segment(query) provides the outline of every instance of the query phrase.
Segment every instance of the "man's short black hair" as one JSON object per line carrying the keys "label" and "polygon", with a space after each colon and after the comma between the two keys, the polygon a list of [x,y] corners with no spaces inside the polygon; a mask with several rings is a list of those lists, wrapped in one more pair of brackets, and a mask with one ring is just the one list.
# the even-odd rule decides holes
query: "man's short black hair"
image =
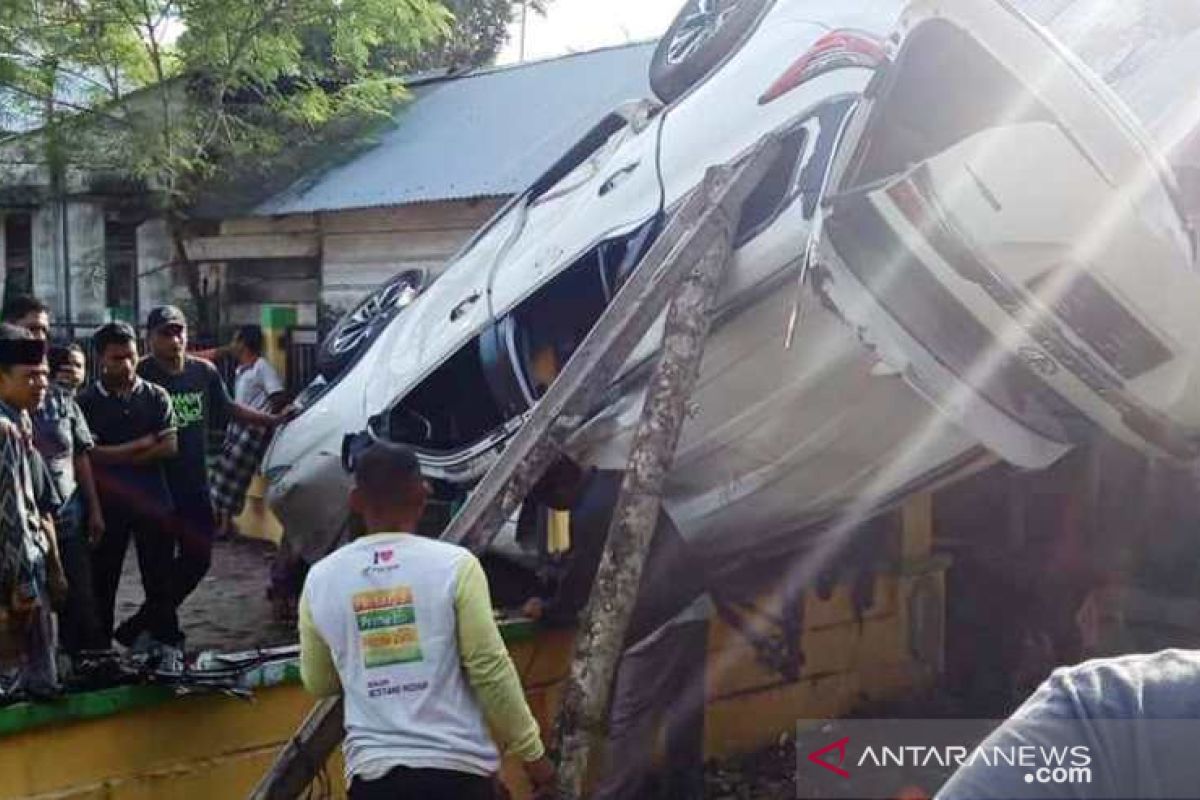
{"label": "man's short black hair", "polygon": [[382,499],[389,496],[400,499],[404,497],[404,488],[420,482],[422,478],[420,462],[413,450],[405,445],[376,440],[357,455],[354,462],[355,485],[371,499]]}
{"label": "man's short black hair", "polygon": [[96,353],[102,356],[107,348],[112,345],[123,345],[132,343],[136,345],[137,341],[136,333],[127,322],[109,322],[97,329],[93,336],[93,342]]}
{"label": "man's short black hair", "polygon": [[5,322],[0,322],[0,369],[8,373],[10,368],[18,364],[28,363],[27,356],[32,357],[33,353],[26,353],[27,349],[40,346],[44,354],[45,343],[39,340],[35,340],[32,334],[23,327]]}
{"label": "man's short black hair", "polygon": [[262,355],[264,344],[264,335],[262,329],[259,325],[244,325],[239,327],[236,333],[236,338],[248,349],[256,355]]}
{"label": "man's short black hair", "polygon": [[3,311],[0,317],[4,322],[15,322],[22,319],[32,313],[50,313],[50,307],[43,301],[31,295],[17,295],[12,297],[5,303]]}

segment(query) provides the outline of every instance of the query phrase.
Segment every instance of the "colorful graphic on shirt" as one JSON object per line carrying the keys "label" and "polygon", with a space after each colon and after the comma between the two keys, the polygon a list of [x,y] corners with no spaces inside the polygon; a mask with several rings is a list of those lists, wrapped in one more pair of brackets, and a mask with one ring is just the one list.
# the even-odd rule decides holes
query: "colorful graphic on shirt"
{"label": "colorful graphic on shirt", "polygon": [[423,661],[423,656],[420,646],[420,639],[411,589],[406,586],[398,586],[388,589],[372,590],[355,594],[352,599],[365,667],[370,668]]}
{"label": "colorful graphic on shirt", "polygon": [[204,418],[203,392],[182,392],[171,394],[172,405],[177,419],[177,423],[180,428],[185,428],[202,422]]}

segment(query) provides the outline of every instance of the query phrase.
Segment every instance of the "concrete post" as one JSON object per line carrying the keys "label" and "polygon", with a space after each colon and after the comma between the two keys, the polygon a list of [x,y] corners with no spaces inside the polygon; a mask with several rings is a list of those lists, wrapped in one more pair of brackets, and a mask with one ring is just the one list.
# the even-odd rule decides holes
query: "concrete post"
{"label": "concrete post", "polygon": [[661,355],[652,377],[605,548],[588,605],[582,614],[572,665],[555,736],[560,760],[559,792],[565,799],[582,797],[591,756],[607,729],[610,690],[661,504],[661,495],[686,415],[687,405],[697,378],[710,322],[710,307],[730,258],[733,221],[726,219],[726,235],[718,237],[685,282],[668,311]]}
{"label": "concrete post", "polygon": [[161,219],[150,219],[137,228],[137,263],[138,267],[137,296],[135,315],[140,320],[151,308],[176,301],[172,271],[173,253],[165,222]]}

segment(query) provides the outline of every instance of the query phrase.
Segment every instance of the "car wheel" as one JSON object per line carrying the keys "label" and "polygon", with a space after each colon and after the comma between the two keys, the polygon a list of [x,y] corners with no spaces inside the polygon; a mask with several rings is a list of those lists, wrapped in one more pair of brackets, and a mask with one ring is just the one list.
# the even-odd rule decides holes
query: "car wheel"
{"label": "car wheel", "polygon": [[672,103],[701,81],[735,50],[754,27],[763,9],[771,0],[688,0],[658,44],[650,65],[650,84],[655,93],[663,102]]}
{"label": "car wheel", "polygon": [[407,270],[393,277],[359,303],[353,310],[342,316],[319,347],[316,362],[317,372],[327,380],[333,380],[349,367],[375,336],[397,313],[412,302],[423,287],[424,273],[419,270]]}

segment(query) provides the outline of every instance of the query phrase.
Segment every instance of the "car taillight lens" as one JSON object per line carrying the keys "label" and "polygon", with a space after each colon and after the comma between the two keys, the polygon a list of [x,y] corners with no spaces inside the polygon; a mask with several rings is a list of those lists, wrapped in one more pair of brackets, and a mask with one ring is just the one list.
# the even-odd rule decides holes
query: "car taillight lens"
{"label": "car taillight lens", "polygon": [[803,55],[777,79],[759,99],[760,106],[769,103],[808,80],[829,70],[847,67],[876,68],[888,58],[884,41],[868,33],[849,30],[837,30],[823,36]]}

